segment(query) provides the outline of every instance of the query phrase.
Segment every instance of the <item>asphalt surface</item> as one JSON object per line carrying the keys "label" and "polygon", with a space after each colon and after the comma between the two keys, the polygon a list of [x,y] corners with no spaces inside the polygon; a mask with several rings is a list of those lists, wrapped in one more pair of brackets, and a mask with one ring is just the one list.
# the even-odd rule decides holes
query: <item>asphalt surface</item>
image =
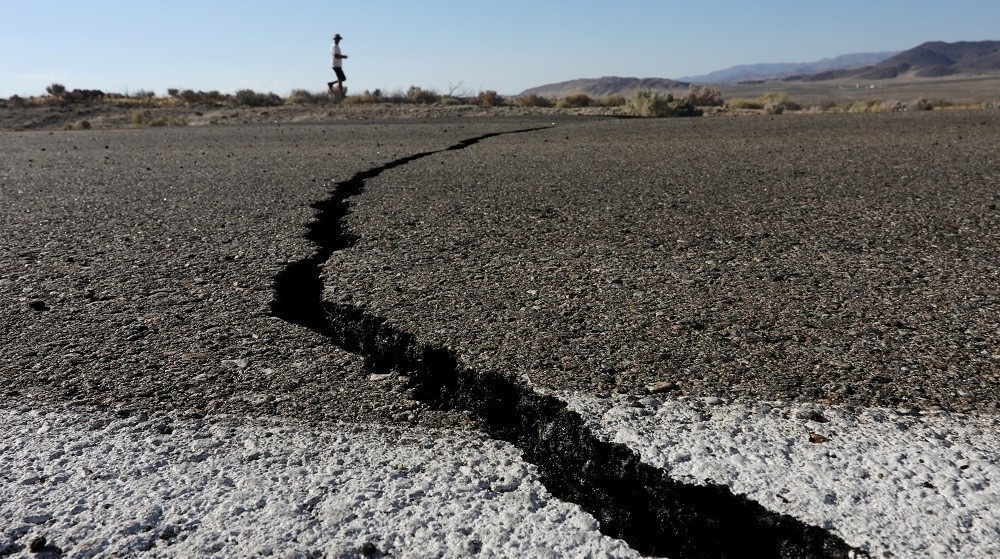
{"label": "asphalt surface", "polygon": [[545,126],[545,130],[492,137],[469,148],[432,154],[369,180],[363,195],[351,199],[347,228],[359,241],[330,259],[324,273],[328,299],[359,306],[429,343],[451,347],[472,370],[525,376],[537,386],[604,392],[686,394],[991,411],[1000,403],[1000,210],[997,112],[645,120],[567,119],[554,123],[531,118],[6,134],[0,136],[3,232],[0,260],[3,398],[316,418],[441,423],[404,394],[402,381],[365,371],[358,359],[269,314],[274,275],[314,249],[303,233],[314,212],[310,206],[352,175],[413,154],[437,151],[473,136]]}
{"label": "asphalt surface", "polygon": [[[407,334],[428,347],[447,348],[464,371],[585,397],[613,394],[640,411],[655,401],[747,402],[791,400],[863,408],[886,405],[903,416],[936,411],[996,412],[1000,401],[1000,311],[997,115],[995,111],[877,115],[820,115],[652,120],[593,118],[416,119],[351,123],[0,134],[1,296],[0,405],[39,414],[107,408],[122,419],[151,412],[196,422],[207,416],[410,425],[460,427],[480,425],[466,413],[430,410],[412,391],[407,379],[337,347],[327,336],[272,315],[276,277],[295,263],[316,261],[314,202],[328,203],[351,186],[345,219],[335,218],[350,242],[321,263],[325,302],[387,320],[387,331]],[[4,443],[33,456],[31,440],[18,436]]]}
{"label": "asphalt surface", "polygon": [[312,252],[311,243],[302,237],[313,212],[310,203],[325,197],[337,179],[414,151],[437,149],[468,133],[458,125],[393,124],[281,126],[133,130],[71,133],[16,133],[0,135],[0,202],[4,241],[0,247],[0,328],[6,334],[0,348],[0,399],[16,403],[97,405],[115,408],[186,410],[191,412],[294,416],[298,418],[436,424],[440,420],[415,418],[395,379],[372,379],[359,360],[306,329],[292,326],[270,314],[274,277],[288,262]]}
{"label": "asphalt surface", "polygon": [[475,147],[422,160],[370,180],[363,195],[353,198],[346,226],[360,241],[332,257],[326,267],[327,299],[357,305],[432,344],[451,347],[472,370],[523,376],[536,386],[594,392],[661,393],[933,409],[995,411],[1000,401],[1000,166],[996,112],[649,120],[596,120],[557,124],[549,130],[493,138]]}

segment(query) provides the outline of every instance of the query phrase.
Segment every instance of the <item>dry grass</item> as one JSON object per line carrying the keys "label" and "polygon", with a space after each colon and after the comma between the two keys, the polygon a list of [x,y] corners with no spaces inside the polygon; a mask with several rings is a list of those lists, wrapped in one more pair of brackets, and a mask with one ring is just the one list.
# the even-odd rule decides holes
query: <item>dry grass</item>
{"label": "dry grass", "polygon": [[571,94],[556,100],[555,105],[558,108],[582,108],[591,106],[594,102],[590,96],[584,93],[579,93],[575,94]]}
{"label": "dry grass", "polygon": [[185,126],[188,124],[186,119],[182,117],[174,115],[164,115],[154,116],[151,110],[146,110],[133,111],[130,121],[132,125],[136,127],[145,127],[149,126],[153,127],[166,126]]}
{"label": "dry grass", "polygon": [[77,122],[68,124],[64,126],[64,130],[87,130],[91,129],[91,123],[87,120],[82,120]]}

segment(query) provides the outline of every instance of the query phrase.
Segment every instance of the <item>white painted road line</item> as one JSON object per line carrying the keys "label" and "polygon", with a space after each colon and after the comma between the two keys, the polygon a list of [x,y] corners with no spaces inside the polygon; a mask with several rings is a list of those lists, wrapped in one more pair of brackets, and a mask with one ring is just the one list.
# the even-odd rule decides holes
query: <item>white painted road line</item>
{"label": "white painted road line", "polygon": [[[2,409],[0,419],[7,428],[0,438],[1,552],[28,557],[32,543],[78,557],[106,555],[153,556],[252,555],[354,557],[384,553],[395,557],[460,556],[541,557],[636,557],[626,544],[600,534],[596,520],[577,506],[553,499],[513,446],[470,433],[338,424],[314,426],[286,421],[218,416],[194,420],[160,412],[122,418],[107,412]],[[1000,418],[992,415],[915,415],[880,409],[854,410],[806,403],[727,403],[713,397],[670,400],[624,396],[604,400],[580,393],[560,393],[602,438],[630,446],[647,462],[686,482],[723,484],[773,510],[831,530],[873,557],[1000,557],[1000,470],[996,449],[1000,447]]]}
{"label": "white painted road line", "polygon": [[576,506],[553,499],[513,446],[468,433],[335,424],[319,427],[278,421],[226,418],[182,419],[166,414],[121,418],[106,413],[2,409],[0,419],[5,428],[0,438],[0,555],[32,556],[29,548],[59,550],[72,557],[121,556],[193,557],[197,556],[356,557],[388,555],[394,557],[637,557],[626,544],[600,534],[596,520]]}
{"label": "white painted road line", "polygon": [[666,401],[628,396],[600,399],[576,393],[565,393],[559,395],[584,417],[599,437],[631,447],[648,464],[667,470],[673,478],[697,484],[720,483],[772,510],[833,531],[852,546],[869,552],[872,557],[1000,557],[1000,417],[993,415],[911,415],[910,410],[863,409],[855,411],[812,403],[727,403],[717,398],[694,398]]}

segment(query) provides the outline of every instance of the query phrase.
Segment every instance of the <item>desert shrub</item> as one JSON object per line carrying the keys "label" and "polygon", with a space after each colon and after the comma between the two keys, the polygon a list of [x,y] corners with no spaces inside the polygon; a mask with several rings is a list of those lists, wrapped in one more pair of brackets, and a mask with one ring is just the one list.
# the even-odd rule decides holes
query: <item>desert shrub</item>
{"label": "desert shrub", "polygon": [[758,99],[735,98],[730,100],[728,104],[729,107],[735,109],[762,110],[764,107],[764,103]]}
{"label": "desert shrub", "polygon": [[663,116],[682,117],[690,117],[701,116],[704,114],[703,110],[685,100],[678,100],[670,105],[668,114]]}
{"label": "desert shrub", "polygon": [[137,90],[129,96],[140,99],[151,99],[155,96],[155,92],[147,90]]}
{"label": "desert shrub", "polygon": [[861,113],[876,112],[877,110],[878,102],[874,100],[862,100],[853,102],[847,110],[850,113]]}
{"label": "desert shrub", "polygon": [[813,106],[808,109],[812,112],[836,113],[840,113],[844,112],[844,108],[836,101],[832,100],[828,100],[823,102],[818,105]]}
{"label": "desert shrub", "polygon": [[104,98],[106,94],[100,90],[87,90],[75,89],[69,92],[64,92],[63,98],[72,103],[79,102],[89,102],[98,100]]}
{"label": "desert shrub", "polygon": [[221,93],[217,90],[211,90],[205,93],[205,98],[210,101],[222,101],[226,100],[228,96]]}
{"label": "desert shrub", "polygon": [[343,102],[346,104],[372,104],[382,102],[386,100],[380,88],[373,90],[365,90],[362,94],[348,97],[345,98]]}
{"label": "desert shrub", "polygon": [[278,106],[283,103],[282,99],[274,93],[260,93],[247,89],[237,91],[234,97],[235,104],[239,106],[258,107]]}
{"label": "desert shrub", "polygon": [[177,96],[182,100],[188,103],[196,103],[199,97],[197,93],[193,90],[189,89],[185,89],[180,92]]}
{"label": "desert shrub", "polygon": [[64,130],[87,130],[91,128],[91,123],[86,120],[82,120],[76,123],[65,124]]}
{"label": "desert shrub", "polygon": [[557,100],[555,106],[559,108],[579,108],[591,106],[593,103],[593,99],[585,93],[578,93],[576,94],[571,94],[563,97]]}
{"label": "desert shrub", "polygon": [[172,115],[161,115],[154,118],[152,111],[148,109],[134,111],[131,116],[130,120],[133,126],[137,127],[156,126],[182,126],[187,125],[187,121],[183,117]]}
{"label": "desert shrub", "polygon": [[670,93],[665,94],[648,91],[636,91],[628,100],[626,107],[631,114],[644,117],[676,117],[699,116],[703,114],[702,110],[686,99],[677,99]]}
{"label": "desert shrub", "polygon": [[498,94],[495,90],[488,90],[486,91],[480,92],[476,98],[476,104],[486,107],[493,107],[502,105],[504,101],[503,97]]}
{"label": "desert shrub", "polygon": [[152,119],[152,113],[148,110],[144,110],[140,111],[135,111],[131,114],[130,121],[132,125],[137,127],[148,126]]}
{"label": "desert shrub", "polygon": [[66,89],[64,85],[57,83],[53,83],[46,87],[46,91],[50,96],[55,97],[62,97],[66,93]]}
{"label": "desert shrub", "polygon": [[728,107],[736,109],[761,110],[768,114],[780,114],[787,110],[797,111],[802,110],[802,106],[798,103],[791,100],[788,94],[783,92],[770,92],[753,99],[738,98],[733,99],[726,103]]}
{"label": "desert shrub", "polygon": [[765,109],[767,104],[780,104],[783,108],[783,110],[791,110],[796,111],[802,108],[800,104],[791,100],[788,94],[783,92],[770,92],[762,95],[759,99],[765,104]]}
{"label": "desert shrub", "polygon": [[723,106],[725,103],[720,90],[705,86],[698,88],[694,86],[690,86],[686,93],[682,96],[685,100],[696,106]]}
{"label": "desert shrub", "polygon": [[173,115],[161,115],[149,123],[149,126],[185,126],[188,124],[186,119],[182,117]]}
{"label": "desert shrub", "polygon": [[534,94],[531,94],[526,96],[518,97],[514,101],[517,106],[524,107],[551,107],[555,104],[551,99]]}
{"label": "desert shrub", "polygon": [[658,117],[669,116],[671,110],[670,107],[674,102],[674,97],[670,94],[662,94],[651,91],[640,90],[633,93],[626,103],[626,107],[631,114],[643,117]]}
{"label": "desert shrub", "polygon": [[623,106],[627,103],[627,99],[622,95],[612,95],[600,99],[599,104],[603,107],[619,107]]}
{"label": "desert shrub", "polygon": [[211,104],[223,104],[230,100],[228,96],[221,93],[217,90],[211,90],[202,94],[202,98],[203,102]]}
{"label": "desert shrub", "polygon": [[397,89],[383,95],[382,99],[386,102],[391,103],[407,103],[411,102],[406,93],[401,90]]}
{"label": "desert shrub", "polygon": [[295,89],[291,91],[287,101],[290,104],[314,104],[326,101],[328,96],[321,93],[314,93],[304,89]]}
{"label": "desert shrub", "polygon": [[906,110],[906,105],[900,101],[896,100],[887,100],[880,103],[879,104],[876,112],[901,112]]}
{"label": "desert shrub", "polygon": [[167,91],[168,96],[171,97],[175,98],[179,96],[179,89],[177,88],[168,88]]}
{"label": "desert shrub", "polygon": [[178,92],[176,96],[186,103],[191,104],[224,104],[230,99],[225,95],[221,94],[219,91],[215,90],[207,92],[201,91],[196,91],[189,89]]}
{"label": "desert shrub", "polygon": [[769,102],[764,105],[763,110],[765,114],[772,115],[778,115],[783,114],[785,110],[785,106],[783,104],[775,102]]}
{"label": "desert shrub", "polygon": [[406,93],[406,97],[410,102],[426,104],[434,103],[440,101],[441,95],[435,91],[431,90],[425,90],[417,86],[411,86]]}

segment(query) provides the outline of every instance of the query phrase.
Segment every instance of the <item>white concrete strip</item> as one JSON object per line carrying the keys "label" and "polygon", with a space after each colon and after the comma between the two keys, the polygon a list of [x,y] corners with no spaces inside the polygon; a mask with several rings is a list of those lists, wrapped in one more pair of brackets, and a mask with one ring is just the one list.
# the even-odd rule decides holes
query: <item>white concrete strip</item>
{"label": "white concrete strip", "polygon": [[398,429],[339,424],[311,427],[277,420],[183,419],[167,414],[125,418],[93,412],[2,410],[0,417],[0,555],[35,557],[31,548],[74,557],[118,556],[195,557],[199,556],[354,557],[379,556],[404,557],[636,557],[624,543],[601,535],[595,519],[575,506],[553,499],[539,482],[534,467],[522,461],[519,452],[510,445],[459,432]]}
{"label": "white concrete strip", "polygon": [[630,396],[599,399],[586,395],[567,393],[559,395],[586,418],[599,437],[628,445],[639,453],[645,463],[668,470],[674,478],[691,482],[724,484],[770,509],[834,531],[850,545],[868,551],[872,557],[1000,557],[1000,418],[992,415],[912,415],[910,410],[863,409],[854,411],[817,404],[770,403],[726,403],[717,398],[692,398],[670,401]]}

